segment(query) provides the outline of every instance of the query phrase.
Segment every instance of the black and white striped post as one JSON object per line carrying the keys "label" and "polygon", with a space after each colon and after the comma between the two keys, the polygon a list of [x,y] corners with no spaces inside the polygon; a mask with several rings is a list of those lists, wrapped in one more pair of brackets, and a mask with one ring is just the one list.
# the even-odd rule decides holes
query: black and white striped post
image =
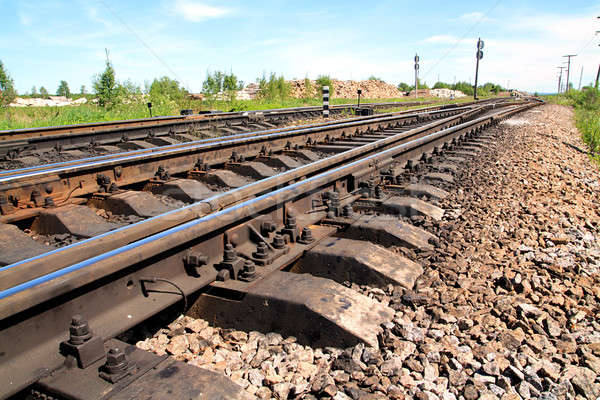
{"label": "black and white striped post", "polygon": [[329,115],[329,88],[328,86],[324,86],[322,87],[323,97],[323,117],[328,119]]}

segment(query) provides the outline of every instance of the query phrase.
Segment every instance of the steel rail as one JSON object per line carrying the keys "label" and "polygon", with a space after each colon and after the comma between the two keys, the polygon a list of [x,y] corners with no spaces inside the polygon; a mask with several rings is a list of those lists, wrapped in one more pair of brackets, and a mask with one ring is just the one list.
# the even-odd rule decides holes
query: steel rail
{"label": "steel rail", "polygon": [[[173,134],[187,134],[192,130],[228,128],[235,126],[245,126],[254,123],[260,123],[262,118],[266,122],[278,122],[303,115],[319,115],[322,107],[302,107],[297,108],[221,113],[203,115],[160,117],[145,119],[115,121],[94,123],[0,131],[0,154],[10,155],[14,156],[24,150],[49,150],[55,148],[71,149],[89,145],[95,143],[105,144],[119,142],[124,137],[130,140],[141,140]],[[410,107],[416,104],[423,105],[428,103],[372,103],[367,105],[376,109],[395,107]],[[337,105],[331,109],[334,114],[356,109],[356,105]],[[463,103],[463,105],[483,104],[499,99],[489,99],[484,101]],[[459,104],[441,104],[430,108],[450,108]]]}
{"label": "steel rail", "polygon": [[[201,155],[203,162],[213,165],[226,162],[234,151],[245,156],[255,156],[260,153],[263,145],[267,144],[274,151],[284,150],[291,140],[304,145],[306,136],[310,135],[314,142],[326,140],[328,134],[353,133],[351,129],[362,129],[377,128],[379,124],[402,121],[419,120],[437,114],[455,114],[461,112],[464,108],[454,108],[449,110],[430,111],[426,114],[416,113],[376,118],[363,121],[351,121],[327,126],[296,129],[289,131],[235,139],[225,139],[217,142],[190,144],[175,148],[158,148],[154,153],[126,153],[120,157],[105,159],[90,158],[75,164],[68,162],[43,167],[20,171],[13,176],[9,171],[0,176],[0,195],[7,197],[15,196],[21,205],[30,205],[29,196],[35,190],[44,193],[50,186],[52,199],[60,201],[77,186],[76,196],[80,196],[100,191],[101,187],[97,179],[97,174],[103,174],[111,178],[117,185],[124,186],[151,179],[160,165],[168,163],[171,175],[192,170]],[[9,223],[10,215],[1,218]]]}
{"label": "steel rail", "polygon": [[[329,188],[335,182],[371,174],[393,163],[416,158],[423,154],[525,109],[533,105],[523,105],[505,110],[495,111],[488,115],[399,144],[392,143],[375,149],[376,153],[342,162],[343,157],[337,158],[340,162],[330,166],[327,170],[294,182],[291,175],[295,170],[286,172],[289,185],[237,203],[232,206],[204,216],[199,215],[187,222],[112,250],[111,254],[101,254],[78,263],[72,261],[67,267],[73,270],[56,271],[52,279],[4,298],[0,303],[3,327],[0,333],[0,346],[5,358],[0,373],[0,378],[11,384],[0,389],[0,396],[9,395],[38,379],[42,375],[58,367],[64,362],[64,358],[58,351],[58,343],[69,337],[63,326],[69,323],[69,315],[85,312],[96,335],[109,339],[180,300],[179,296],[143,297],[138,290],[129,290],[129,282],[139,276],[165,276],[175,283],[188,295],[213,282],[216,274],[203,274],[199,277],[189,277],[181,267],[182,254],[188,246],[203,242],[212,243],[223,234],[223,228],[246,224],[261,213],[279,207],[289,201],[309,196],[320,188]],[[34,304],[44,300],[40,295],[49,300],[18,314],[10,314],[10,303],[27,300]]]}
{"label": "steel rail", "polygon": [[[50,163],[41,165],[7,170],[0,170],[0,178],[35,171],[39,171],[53,167],[58,167],[75,166],[82,163],[94,161],[99,161],[117,159],[123,156],[149,154],[159,151],[176,149],[195,145],[260,136],[264,135],[294,131],[302,129],[331,126],[336,126],[348,122],[363,121],[367,121],[389,116],[410,114],[430,115],[440,112],[438,107],[429,107],[424,109],[410,110],[380,114],[370,116],[351,118],[320,123],[298,125],[287,127],[256,131],[195,140],[176,144],[159,146],[147,149],[130,150],[112,154],[81,158],[81,159]],[[457,111],[468,109],[473,106],[462,106],[458,107],[443,108],[444,111],[448,110]]]}
{"label": "steel rail", "polygon": [[[173,217],[183,214],[192,219],[199,218],[209,215],[222,215],[222,211],[215,211],[223,208],[223,199],[229,197],[230,203],[251,204],[240,200],[250,196],[243,191],[249,191],[254,194],[264,191],[269,192],[258,197],[262,198],[281,191],[272,192],[272,188],[281,186],[298,178],[323,169],[342,164],[341,168],[355,163],[347,164],[351,159],[363,156],[374,151],[379,151],[375,155],[365,158],[380,157],[387,156],[390,150],[381,150],[405,138],[412,136],[419,131],[426,131],[431,128],[435,129],[438,126],[429,126],[402,133],[316,162],[246,186],[234,191],[219,195],[168,213],[102,235],[13,264],[0,268],[2,275],[2,291],[0,291],[0,299],[11,297],[32,287],[30,281],[37,284],[47,282],[40,274],[45,272],[49,277],[61,270],[60,265],[54,260],[49,263],[48,257],[65,252],[70,253],[67,263],[72,263],[76,260],[72,258],[78,250],[73,249],[88,248],[90,244],[136,227],[144,226],[148,227],[160,220],[176,221],[177,225],[181,226],[189,223]],[[438,133],[446,135],[469,126],[492,120],[491,116],[484,116],[468,122],[445,129]],[[408,142],[393,148],[397,150],[411,144],[418,144],[423,138],[411,138]],[[27,275],[25,271],[29,271],[31,280],[6,288]],[[35,302],[43,301],[48,296],[43,296],[38,293],[35,297]],[[0,318],[6,317],[4,305],[0,309]],[[296,184],[291,184],[282,189],[296,187]],[[493,115],[500,115],[508,111],[499,111]],[[98,253],[95,257],[103,257],[107,254]],[[59,288],[53,288],[52,293],[56,294]],[[430,138],[437,134],[429,134],[424,138]],[[300,182],[310,182],[310,178],[306,178]],[[21,310],[12,309],[13,313]],[[177,226],[166,229],[176,229]],[[154,235],[163,235],[159,232]]]}
{"label": "steel rail", "polygon": [[[383,139],[289,171],[212,197],[201,201],[131,225],[123,227],[83,241],[7,266],[0,268],[0,273],[18,266],[20,278],[23,278],[23,270],[28,270],[38,274],[51,268],[55,269],[66,262],[73,262],[91,254],[99,254],[107,250],[108,246],[130,242],[151,234],[188,221],[199,216],[224,208],[251,196],[255,196],[276,187],[285,185],[292,181],[315,173],[324,168],[336,163],[343,163],[368,151],[376,151],[402,140],[409,140],[414,137],[453,123],[457,123],[482,110],[473,110],[457,116],[451,117]],[[13,278],[4,273],[1,288],[7,287]]]}

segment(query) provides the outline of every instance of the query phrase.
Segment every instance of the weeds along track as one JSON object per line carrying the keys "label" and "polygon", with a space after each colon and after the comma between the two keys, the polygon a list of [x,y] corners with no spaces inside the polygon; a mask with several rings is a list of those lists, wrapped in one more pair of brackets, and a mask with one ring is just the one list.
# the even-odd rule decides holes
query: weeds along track
{"label": "weeds along track", "polygon": [[[89,156],[156,147],[166,145],[187,142],[209,137],[232,135],[240,133],[271,129],[288,125],[295,121],[320,117],[322,113],[322,107],[300,107],[295,108],[254,111],[216,113],[193,115],[159,117],[144,119],[104,122],[61,126],[0,131],[0,157],[5,160],[0,165],[0,169],[10,169],[22,166],[38,165],[42,163],[70,160]],[[382,103],[366,104],[360,107],[377,110],[393,107],[410,107],[428,104],[425,102],[407,102],[405,103]],[[331,116],[355,115],[357,107],[353,105],[337,105],[330,108]]]}
{"label": "weeds along track", "polygon": [[[213,141],[192,143],[10,171],[0,172],[1,247],[0,256],[0,352],[3,356],[0,378],[12,384],[1,388],[0,396],[10,395],[34,383],[37,393],[81,399],[132,395],[134,388],[165,384],[151,377],[158,371],[175,386],[185,378],[192,388],[229,398],[246,398],[225,378],[141,351],[113,338],[171,306],[180,307],[205,319],[240,329],[275,330],[295,335],[303,343],[338,346],[361,342],[376,346],[379,326],[391,317],[388,309],[338,284],[345,280],[375,284],[413,285],[420,268],[416,263],[391,257],[385,247],[401,245],[416,251],[432,251],[436,237],[410,223],[412,214],[439,217],[440,210],[430,200],[444,196],[443,183],[451,179],[449,162],[476,155],[480,141],[473,138],[488,126],[540,103],[533,101],[489,102],[448,109],[376,116],[263,134],[243,134]],[[419,178],[418,184],[406,180],[415,164],[424,161],[440,168]]]}

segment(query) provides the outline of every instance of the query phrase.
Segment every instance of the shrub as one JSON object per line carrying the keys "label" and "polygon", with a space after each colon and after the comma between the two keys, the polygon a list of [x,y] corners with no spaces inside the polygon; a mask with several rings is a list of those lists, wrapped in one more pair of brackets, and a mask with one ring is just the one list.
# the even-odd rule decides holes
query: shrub
{"label": "shrub", "polygon": [[40,93],[39,93],[41,98],[46,99],[50,96],[49,95],[48,92],[44,86],[41,86],[40,89]]}
{"label": "shrub", "polygon": [[[149,90],[149,94],[152,101],[158,101],[163,98],[178,102],[184,99],[188,92],[184,88],[180,87],[179,82],[166,76],[154,80],[151,85]],[[137,92],[134,86],[129,83],[129,91]]]}
{"label": "shrub", "polygon": [[331,79],[328,75],[319,75],[316,80],[316,84],[318,91],[318,93],[322,93],[322,87],[325,86],[329,86],[330,98],[334,98],[335,89],[333,83]]}
{"label": "shrub", "polygon": [[473,86],[470,83],[466,82],[458,82],[451,86],[453,90],[458,90],[468,96],[472,96],[474,92]]}
{"label": "shrub", "polygon": [[202,93],[206,95],[207,97],[212,98],[217,94],[222,91],[223,84],[224,78],[224,73],[220,71],[211,72],[207,70],[207,76],[203,83],[202,88]]}
{"label": "shrub", "polygon": [[433,85],[433,89],[451,89],[452,85],[448,84],[449,83],[440,82],[436,82],[434,86]]}
{"label": "shrub", "polygon": [[375,81],[384,82],[384,80],[373,75],[372,75],[367,79],[370,80]]}
{"label": "shrub", "polygon": [[259,85],[260,93],[260,97],[267,100],[273,100],[278,99],[282,101],[289,98],[290,92],[290,85],[284,79],[283,75],[277,76],[276,73],[272,72],[267,80],[265,72],[261,77],[256,80]]}
{"label": "shrub", "polygon": [[222,90],[225,94],[228,100],[232,102],[236,99],[237,91],[243,89],[243,81],[239,81],[236,75],[231,72],[228,74],[224,74],[223,79],[223,85]]}
{"label": "shrub", "polygon": [[315,88],[311,81],[307,76],[304,81],[304,85],[305,89],[303,98],[306,100],[309,100],[315,97]]}
{"label": "shrub", "polygon": [[16,96],[16,92],[14,88],[14,82],[10,75],[5,71],[4,66],[0,59],[0,107],[8,106],[12,102]]}
{"label": "shrub", "polygon": [[406,83],[402,82],[397,85],[399,86],[397,86],[400,91],[408,92],[414,88]]}

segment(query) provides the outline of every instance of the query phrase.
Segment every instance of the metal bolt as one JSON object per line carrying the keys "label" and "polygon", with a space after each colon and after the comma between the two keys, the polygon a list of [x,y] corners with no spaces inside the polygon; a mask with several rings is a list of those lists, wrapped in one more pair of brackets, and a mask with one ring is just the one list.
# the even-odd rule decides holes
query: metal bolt
{"label": "metal bolt", "polygon": [[267,245],[263,242],[260,242],[257,247],[257,251],[253,253],[253,256],[258,259],[266,259],[268,256],[268,252],[267,254],[268,249]]}
{"label": "metal bolt", "polygon": [[106,362],[104,366],[107,372],[112,374],[127,371],[128,365],[127,358],[125,352],[121,350],[117,347],[112,347],[108,352]]}
{"label": "metal bolt", "polygon": [[275,249],[281,249],[285,247],[285,241],[284,237],[280,234],[276,234],[274,237],[273,242],[272,244]]}
{"label": "metal bolt", "polygon": [[286,228],[288,229],[292,229],[296,228],[297,224],[296,223],[296,217],[290,215],[287,217],[286,224]]}
{"label": "metal bolt", "polygon": [[261,232],[263,235],[267,235],[270,233],[275,231],[276,227],[274,223],[269,221],[263,221],[261,225]]}
{"label": "metal bolt", "polygon": [[226,243],[228,244],[225,244],[224,253],[224,261],[227,262],[231,262],[236,260],[237,256],[236,252],[233,247],[230,243]]}
{"label": "metal bolt", "polygon": [[348,217],[352,215],[353,211],[352,206],[348,204],[344,206],[342,212],[344,217]]}
{"label": "metal bolt", "polygon": [[340,206],[339,192],[329,192],[330,203],[332,208],[339,208]]}
{"label": "metal bolt", "polygon": [[301,237],[301,241],[307,243],[315,242],[313,241],[315,240],[312,234],[312,230],[310,228],[306,227],[302,229]]}
{"label": "metal bolt", "polygon": [[45,197],[44,200],[44,207],[51,207],[55,206],[55,204],[54,200],[50,197]]}
{"label": "metal bolt", "polygon": [[230,279],[230,274],[228,270],[224,269],[220,271],[219,271],[217,275],[217,280],[220,281],[226,281]]}
{"label": "metal bolt", "polygon": [[72,317],[71,324],[69,328],[70,336],[69,342],[74,345],[84,344],[83,343],[91,338],[92,336],[88,323],[81,315],[77,314]]}

